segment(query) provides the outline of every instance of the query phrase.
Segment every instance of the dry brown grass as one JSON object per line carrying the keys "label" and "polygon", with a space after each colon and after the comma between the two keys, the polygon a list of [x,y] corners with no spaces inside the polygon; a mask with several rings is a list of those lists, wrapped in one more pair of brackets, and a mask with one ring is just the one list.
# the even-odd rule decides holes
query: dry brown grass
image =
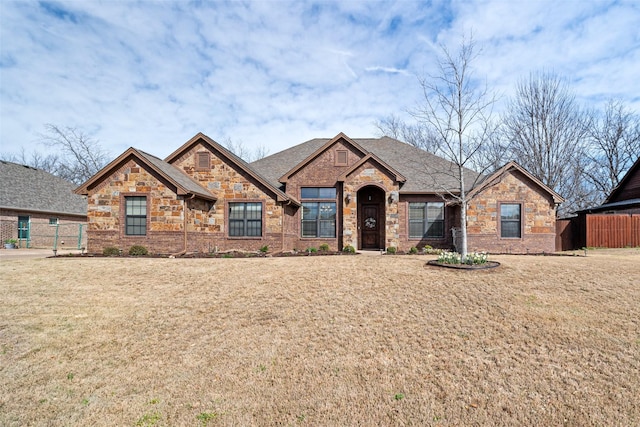
{"label": "dry brown grass", "polygon": [[0,265],[0,420],[2,426],[267,425],[640,425],[640,249],[592,252],[588,257],[495,256],[503,265],[499,269],[471,272],[424,267],[427,256],[357,256],[243,259],[79,259],[3,260]]}

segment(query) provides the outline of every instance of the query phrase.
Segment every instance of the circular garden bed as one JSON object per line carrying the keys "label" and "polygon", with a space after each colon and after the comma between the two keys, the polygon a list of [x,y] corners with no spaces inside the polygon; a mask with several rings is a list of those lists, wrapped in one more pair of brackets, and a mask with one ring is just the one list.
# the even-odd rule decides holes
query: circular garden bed
{"label": "circular garden bed", "polygon": [[446,268],[462,270],[483,270],[495,268],[501,265],[498,261],[487,261],[481,264],[449,264],[440,262],[437,260],[431,260],[426,263],[426,265],[431,266]]}

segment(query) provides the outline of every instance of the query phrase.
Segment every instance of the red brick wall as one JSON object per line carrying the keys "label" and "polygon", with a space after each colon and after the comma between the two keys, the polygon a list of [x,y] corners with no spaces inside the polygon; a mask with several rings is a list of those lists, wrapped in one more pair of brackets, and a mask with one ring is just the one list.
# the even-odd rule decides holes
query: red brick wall
{"label": "red brick wall", "polygon": [[421,239],[409,238],[409,202],[443,202],[442,198],[436,195],[401,195],[398,212],[400,219],[400,244],[399,249],[403,251],[409,251],[412,246],[421,249],[428,245],[434,248],[449,250],[453,248],[453,239],[451,231],[452,227],[459,227],[460,219],[459,215],[460,211],[459,207],[454,205],[445,205],[444,237],[440,239]]}

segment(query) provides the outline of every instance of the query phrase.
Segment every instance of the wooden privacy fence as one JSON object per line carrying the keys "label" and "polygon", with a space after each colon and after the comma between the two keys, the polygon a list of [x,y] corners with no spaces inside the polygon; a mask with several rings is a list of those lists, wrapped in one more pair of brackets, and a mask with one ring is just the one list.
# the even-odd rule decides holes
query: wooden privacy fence
{"label": "wooden privacy fence", "polygon": [[556,251],[579,249],[585,247],[604,247],[609,248],[640,247],[640,214],[582,214],[575,218],[556,220]]}
{"label": "wooden privacy fence", "polygon": [[573,231],[575,222],[570,219],[557,219],[556,222],[556,251],[570,250],[578,248],[577,243],[574,240],[574,235]]}
{"label": "wooden privacy fence", "polygon": [[611,248],[634,247],[640,246],[640,215],[586,215],[586,247],[604,247]]}

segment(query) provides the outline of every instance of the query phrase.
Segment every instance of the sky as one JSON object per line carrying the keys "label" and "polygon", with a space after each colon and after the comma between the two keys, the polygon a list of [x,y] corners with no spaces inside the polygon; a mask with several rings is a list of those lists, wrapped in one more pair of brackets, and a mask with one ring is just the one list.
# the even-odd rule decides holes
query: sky
{"label": "sky", "polygon": [[411,121],[407,111],[417,106],[423,97],[418,78],[436,74],[442,46],[455,52],[463,38],[471,33],[481,55],[474,61],[474,75],[498,95],[497,114],[514,93],[517,83],[534,72],[550,71],[566,79],[580,104],[588,108],[602,108],[609,98],[620,98],[630,109],[640,112],[640,1],[573,0],[383,1],[134,1],[119,0],[27,1],[0,1],[0,152],[48,152],[40,140],[46,124],[77,128],[96,140],[114,158],[131,146],[164,158],[200,131],[222,144],[229,140],[250,150],[260,147],[272,154],[315,137],[330,138],[342,132],[353,138],[380,136],[374,123],[392,115]]}

